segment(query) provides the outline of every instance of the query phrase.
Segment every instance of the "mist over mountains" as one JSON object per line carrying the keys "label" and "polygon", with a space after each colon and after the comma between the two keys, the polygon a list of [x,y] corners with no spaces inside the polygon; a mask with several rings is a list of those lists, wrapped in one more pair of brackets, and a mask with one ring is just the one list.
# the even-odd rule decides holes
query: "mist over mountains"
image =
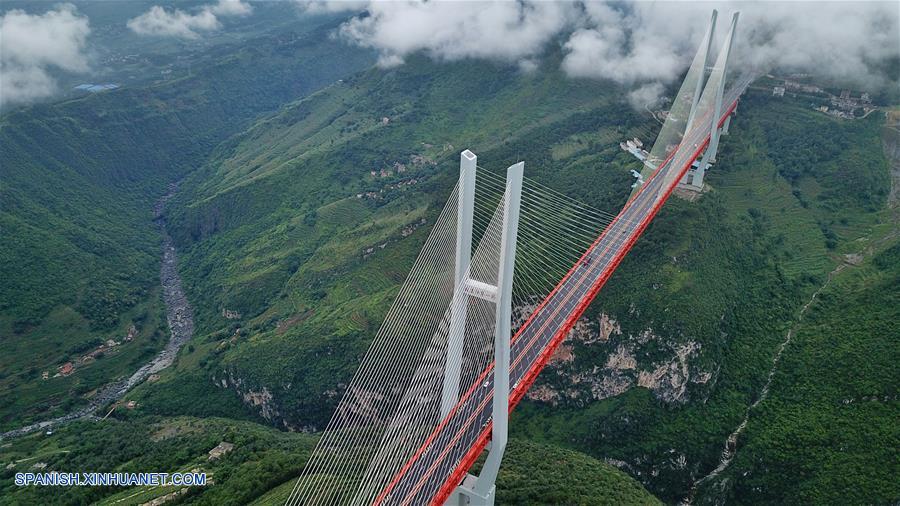
{"label": "mist over mountains", "polygon": [[[634,88],[634,98],[650,101],[683,73],[714,7],[720,11],[720,27],[725,26],[732,11],[742,11],[734,57],[741,65],[765,72],[775,68],[818,75],[846,85],[876,89],[898,85],[900,62],[900,13],[895,2],[637,2],[591,1],[545,2],[526,0],[503,2],[424,2],[286,1],[293,17],[339,13],[349,17],[332,34],[348,43],[377,50],[382,68],[402,64],[409,55],[422,52],[439,61],[454,61],[469,57],[516,63],[525,73],[534,69],[551,44],[560,44],[565,54],[560,67],[571,77],[606,79]],[[20,103],[50,95],[57,91],[50,70],[86,74],[91,41],[91,20],[74,5],[62,4],[45,9],[9,9],[0,20],[0,35],[6,48],[2,57],[4,84],[0,102]],[[152,5],[140,14],[123,21],[135,37],[173,38],[191,42],[229,28],[224,22],[254,16],[253,3],[240,0],[221,0],[210,3],[199,2]]]}

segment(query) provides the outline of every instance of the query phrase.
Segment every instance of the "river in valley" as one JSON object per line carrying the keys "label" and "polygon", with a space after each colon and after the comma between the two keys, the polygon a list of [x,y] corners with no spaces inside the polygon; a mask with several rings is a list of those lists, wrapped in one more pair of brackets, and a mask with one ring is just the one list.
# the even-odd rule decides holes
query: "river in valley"
{"label": "river in valley", "polygon": [[0,440],[6,440],[41,430],[48,430],[78,419],[100,419],[95,415],[98,410],[119,400],[130,390],[147,379],[151,375],[169,367],[173,362],[179,350],[193,336],[194,328],[191,308],[185,296],[177,269],[177,259],[174,244],[167,232],[163,212],[166,203],[175,193],[178,185],[172,184],[167,193],[154,204],[154,221],[158,225],[163,239],[162,244],[160,277],[170,337],[164,349],[130,376],[106,385],[93,396],[88,404],[63,416],[35,423],[0,434]]}

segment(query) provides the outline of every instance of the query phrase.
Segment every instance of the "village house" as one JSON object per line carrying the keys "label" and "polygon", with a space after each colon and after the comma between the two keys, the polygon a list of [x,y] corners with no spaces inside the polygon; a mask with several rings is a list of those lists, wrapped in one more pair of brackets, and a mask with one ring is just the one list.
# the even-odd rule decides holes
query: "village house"
{"label": "village house", "polygon": [[237,311],[235,310],[231,310],[223,308],[222,311],[222,316],[227,319],[231,320],[235,319],[239,319],[241,318],[241,314]]}
{"label": "village house", "polygon": [[219,458],[223,455],[233,450],[234,446],[232,443],[225,442],[221,442],[214,448],[208,452],[209,455],[208,460],[215,460]]}

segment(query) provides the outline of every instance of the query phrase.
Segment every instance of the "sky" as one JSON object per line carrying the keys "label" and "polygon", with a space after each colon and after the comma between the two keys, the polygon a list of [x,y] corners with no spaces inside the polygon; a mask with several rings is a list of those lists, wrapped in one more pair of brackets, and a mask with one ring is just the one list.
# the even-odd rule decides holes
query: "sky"
{"label": "sky", "polygon": [[[736,68],[787,68],[841,80],[847,84],[870,89],[886,86],[898,76],[884,76],[885,61],[900,57],[900,2],[796,2],[560,1],[511,0],[503,1],[325,1],[285,0],[296,2],[298,16],[327,12],[345,12],[349,17],[334,34],[346,43],[377,50],[381,67],[401,66],[409,55],[420,52],[440,62],[472,58],[510,62],[525,72],[533,72],[550,45],[562,45],[562,70],[570,77],[611,80],[626,86],[635,102],[650,102],[684,71],[701,39],[713,8],[719,11],[719,37],[723,35],[732,12],[741,11],[733,56]],[[91,34],[91,21],[72,4],[48,4],[44,12],[7,11],[0,18],[0,103],[24,102],[54,94],[56,86],[51,71],[82,73],[91,71],[87,55]],[[135,37],[170,37],[191,41],[226,28],[223,18],[253,16],[253,4],[244,0],[218,0],[189,6],[159,4],[124,22]]]}

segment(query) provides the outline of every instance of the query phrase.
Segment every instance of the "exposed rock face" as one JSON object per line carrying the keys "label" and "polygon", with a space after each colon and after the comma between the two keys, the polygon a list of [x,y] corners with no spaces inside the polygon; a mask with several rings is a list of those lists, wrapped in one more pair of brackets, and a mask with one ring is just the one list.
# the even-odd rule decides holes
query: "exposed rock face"
{"label": "exposed rock face", "polygon": [[569,363],[573,362],[575,357],[573,352],[573,348],[571,344],[562,343],[555,351],[548,362],[548,363],[553,364],[560,364]]}
{"label": "exposed rock face", "polygon": [[591,393],[594,400],[599,400],[618,395],[623,393],[631,387],[633,383],[632,378],[618,370],[612,370],[600,376],[600,382],[594,381],[591,385]]}
{"label": "exposed rock face", "polygon": [[[678,341],[661,337],[651,328],[625,333],[618,321],[607,313],[594,318],[583,318],[578,321],[548,362],[547,370],[526,395],[531,400],[557,405],[589,403],[620,395],[635,387],[649,389],[661,401],[672,404],[687,402],[695,390],[713,380],[714,373],[700,370],[694,364],[702,347],[699,343],[682,339]],[[273,424],[297,431],[315,431],[316,427],[296,426],[285,416],[278,397],[291,386],[251,385],[233,371],[223,370],[212,378],[216,386],[233,390],[263,418]],[[514,308],[514,324],[521,325],[536,306],[531,305]],[[371,393],[359,393],[359,401],[352,406],[364,407]],[[342,389],[324,393],[328,398],[337,397]]]}
{"label": "exposed rock face", "polygon": [[676,350],[675,356],[671,361],[660,364],[652,371],[641,371],[638,378],[638,386],[651,389],[658,398],[668,403],[685,402],[688,383],[690,376],[688,359],[700,349],[700,345],[694,342],[689,342]]}
{"label": "exposed rock face", "polygon": [[[618,321],[604,313],[593,320],[581,318],[554,354],[547,367],[555,374],[544,375],[527,395],[530,399],[555,405],[568,401],[595,401],[619,395],[634,387],[648,388],[659,399],[667,403],[685,403],[690,397],[690,384],[706,384],[713,376],[711,372],[697,370],[691,365],[702,347],[694,341],[670,342],[656,335],[650,327],[634,335],[624,336]],[[644,350],[652,343],[653,356],[658,356],[661,349],[669,353],[661,359],[648,359]],[[596,357],[609,350],[604,362]],[[581,353],[592,357],[579,360]]]}
{"label": "exposed rock face", "polygon": [[579,319],[574,326],[567,337],[566,341],[579,342],[586,345],[591,345],[597,343],[606,343],[613,336],[622,334],[621,328],[617,322],[611,319],[605,314],[601,314],[600,320],[591,322],[584,318]]}
{"label": "exposed rock face", "polygon": [[245,404],[258,408],[260,416],[266,420],[272,422],[280,418],[280,414],[273,401],[274,397],[267,387],[264,386],[256,390],[245,385],[241,378],[236,378],[230,371],[225,371],[223,375],[218,381],[214,378],[215,383],[223,388],[232,388],[240,395]]}
{"label": "exposed rock face", "polygon": [[637,366],[637,361],[628,351],[623,345],[619,345],[615,353],[611,354],[608,359],[606,365],[606,369],[616,370],[635,369]]}
{"label": "exposed rock face", "polygon": [[539,401],[549,403],[555,406],[558,404],[560,398],[559,393],[552,388],[546,385],[539,385],[530,389],[528,393],[528,398]]}
{"label": "exposed rock face", "polygon": [[241,318],[241,313],[235,310],[231,310],[224,308],[223,307],[221,315],[225,318],[230,320],[239,319]]}
{"label": "exposed rock face", "polygon": [[622,333],[620,325],[615,321],[609,318],[609,316],[602,313],[599,322],[599,332],[598,337],[600,342],[607,342],[612,335],[621,335]]}
{"label": "exposed rock face", "polygon": [[[285,398],[285,394],[291,390],[292,384],[289,382],[278,385],[257,385],[247,381],[230,369],[226,369],[213,375],[211,379],[214,384],[220,388],[233,390],[242,400],[245,405],[252,408],[264,419],[274,426],[280,426],[290,431],[311,433],[321,431],[323,427],[312,425],[297,424],[295,420],[285,415],[286,410],[280,401]],[[336,390],[328,390],[323,393],[324,398],[332,400],[341,395],[346,385],[338,384]]]}
{"label": "exposed rock face", "polygon": [[259,407],[261,416],[269,421],[279,414],[278,413],[271,404],[273,397],[266,387],[263,387],[259,392],[249,391],[243,394],[242,397],[245,403],[254,406]]}

